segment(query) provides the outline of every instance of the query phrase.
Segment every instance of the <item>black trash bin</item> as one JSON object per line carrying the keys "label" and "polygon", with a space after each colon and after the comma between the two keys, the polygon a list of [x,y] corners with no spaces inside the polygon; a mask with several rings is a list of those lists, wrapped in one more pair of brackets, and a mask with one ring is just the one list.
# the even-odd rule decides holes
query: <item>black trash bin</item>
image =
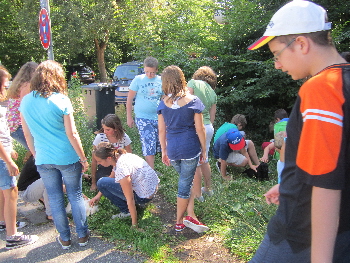
{"label": "black trash bin", "polygon": [[108,114],[115,114],[115,88],[113,85],[106,83],[90,83],[92,84],[82,86],[82,91],[83,97],[84,107],[89,118],[89,127],[97,130],[101,128],[101,120]]}

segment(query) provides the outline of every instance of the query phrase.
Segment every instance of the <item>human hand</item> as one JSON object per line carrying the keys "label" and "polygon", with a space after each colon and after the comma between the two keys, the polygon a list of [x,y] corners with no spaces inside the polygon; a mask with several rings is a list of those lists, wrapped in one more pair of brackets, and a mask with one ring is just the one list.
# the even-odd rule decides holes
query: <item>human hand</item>
{"label": "human hand", "polygon": [[267,204],[271,204],[272,203],[278,205],[279,205],[279,186],[281,185],[277,184],[274,186],[268,191],[264,194]]}
{"label": "human hand", "polygon": [[16,164],[12,159],[10,162],[6,163],[9,173],[10,176],[17,176],[19,174],[19,170],[17,165]]}
{"label": "human hand", "polygon": [[12,150],[11,153],[11,157],[13,160],[17,160],[18,158],[18,153],[14,150]]}
{"label": "human hand", "polygon": [[96,205],[99,201],[100,199],[99,198],[95,196],[95,197],[90,200],[89,202],[89,206],[92,207]]}
{"label": "human hand", "polygon": [[170,165],[170,160],[166,154],[162,154],[162,161],[165,165],[170,166],[171,164]]}
{"label": "human hand", "polygon": [[257,167],[260,165],[250,165],[250,168],[256,172],[257,172]]}
{"label": "human hand", "polygon": [[82,166],[82,171],[84,174],[85,170],[86,172],[89,166],[89,163],[86,161],[88,160],[84,161],[80,161],[80,162]]}
{"label": "human hand", "polygon": [[92,183],[91,188],[90,186],[90,191],[96,191],[97,190],[97,186],[96,183]]}
{"label": "human hand", "polygon": [[262,162],[268,163],[269,161],[269,160],[268,156],[265,156],[265,155],[261,157],[260,160]]}
{"label": "human hand", "polygon": [[205,153],[202,152],[200,156],[199,163],[202,164],[204,163],[207,157],[206,158],[206,153],[204,152]]}
{"label": "human hand", "polygon": [[127,124],[130,128],[134,127],[134,120],[131,118],[127,118]]}

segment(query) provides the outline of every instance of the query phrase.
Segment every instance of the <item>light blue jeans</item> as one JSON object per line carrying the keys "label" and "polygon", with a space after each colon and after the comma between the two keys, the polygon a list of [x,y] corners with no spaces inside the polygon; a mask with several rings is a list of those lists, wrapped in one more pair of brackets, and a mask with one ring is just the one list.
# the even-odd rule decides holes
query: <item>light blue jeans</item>
{"label": "light blue jeans", "polygon": [[72,213],[77,233],[79,238],[86,237],[88,229],[84,200],[82,194],[82,179],[81,174],[82,170],[82,166],[78,161],[77,163],[66,165],[61,165],[47,164],[37,165],[37,169],[43,181],[48,194],[49,201],[54,222],[57,230],[60,234],[61,240],[66,241],[71,240],[71,235],[68,221],[65,209],[63,188],[62,185],[65,184],[67,195],[72,207]]}
{"label": "light blue jeans", "polygon": [[176,160],[171,160],[171,164],[179,174],[178,189],[178,197],[181,198],[185,199],[189,199],[192,185],[196,168],[199,161],[199,156],[196,157],[192,159]]}

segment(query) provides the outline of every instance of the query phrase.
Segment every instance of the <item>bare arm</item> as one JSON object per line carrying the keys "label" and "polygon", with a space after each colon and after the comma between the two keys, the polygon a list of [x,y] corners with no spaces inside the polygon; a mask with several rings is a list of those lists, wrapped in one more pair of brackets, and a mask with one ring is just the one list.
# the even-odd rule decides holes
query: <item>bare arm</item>
{"label": "bare arm", "polygon": [[165,165],[170,166],[170,161],[167,154],[167,150],[166,135],[166,127],[164,119],[161,113],[158,116],[158,122],[159,140],[161,145],[162,153],[162,161]]}
{"label": "bare arm", "polygon": [[191,95],[194,95],[194,89],[190,87],[187,87]]}
{"label": "bare arm", "polygon": [[264,148],[264,153],[262,157],[261,156],[260,161],[265,162],[267,163],[269,160],[268,155],[271,149],[272,150],[274,148],[274,144],[272,141],[269,145]]}
{"label": "bare arm", "polygon": [[131,215],[132,222],[132,226],[137,226],[137,213],[135,204],[134,195],[132,187],[131,177],[129,176],[127,176],[122,179],[119,182],[122,188],[124,195],[126,198],[127,203],[129,211]]}
{"label": "bare arm", "polygon": [[123,148],[129,153],[133,153],[132,152],[131,144],[128,145]]}
{"label": "bare arm", "polygon": [[81,163],[83,167],[83,172],[87,171],[88,166],[87,157],[86,159],[85,154],[83,150],[79,135],[76,128],[73,115],[71,112],[70,114],[66,115],[64,115],[64,124],[66,133],[69,140],[72,146],[79,157],[81,161]]}
{"label": "bare arm", "polygon": [[314,186],[312,190],[311,211],[312,236],[311,251],[311,261],[316,262],[331,263],[333,259],[333,254],[335,241],[337,233],[339,221],[339,217],[341,194],[341,190],[335,190],[316,187]]}
{"label": "bare arm", "polygon": [[210,120],[212,124],[213,124],[215,120],[216,110],[217,109],[216,104],[213,104],[209,110]]}
{"label": "bare arm", "polygon": [[203,122],[203,117],[202,113],[195,113],[194,118],[196,132],[199,138],[199,139],[201,146],[201,150],[202,160],[199,162],[203,163],[206,159],[206,135],[205,128]]}
{"label": "bare arm", "polygon": [[134,98],[136,95],[136,91],[131,90],[129,89],[126,105],[127,117],[127,124],[130,128],[134,126],[134,122],[132,114],[132,106]]}
{"label": "bare arm", "polygon": [[[96,182],[97,163],[95,158],[94,155],[95,154],[92,154],[91,167],[91,180],[92,182],[90,190],[93,191],[97,189]],[[97,147],[93,146],[93,150],[97,149],[95,148]]]}
{"label": "bare arm", "polygon": [[243,147],[240,151],[242,155],[244,155],[248,161],[248,164],[251,169],[252,169],[256,172],[258,170],[256,170],[259,165],[253,165],[252,163],[249,155],[245,148]]}
{"label": "bare arm", "polygon": [[34,145],[34,140],[31,133],[30,132],[29,127],[28,127],[26,122],[22,114],[20,114],[21,118],[22,127],[26,141],[30,150],[34,157],[34,159],[36,155]]}

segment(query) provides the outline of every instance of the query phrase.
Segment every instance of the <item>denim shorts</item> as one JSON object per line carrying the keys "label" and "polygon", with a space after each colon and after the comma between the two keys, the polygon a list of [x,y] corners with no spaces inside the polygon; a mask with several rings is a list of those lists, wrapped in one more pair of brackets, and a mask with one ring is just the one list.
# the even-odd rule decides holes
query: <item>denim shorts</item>
{"label": "denim shorts", "polygon": [[10,176],[10,175],[5,162],[4,161],[0,159],[0,189],[3,190],[7,190],[12,188],[16,186],[17,185],[17,181],[15,176]]}
{"label": "denim shorts", "polygon": [[196,157],[191,159],[175,160],[171,160],[171,164],[179,174],[178,189],[178,197],[181,198],[185,199],[189,199],[194,176],[197,165],[199,160],[199,156]]}
{"label": "denim shorts", "polygon": [[158,136],[158,120],[153,120],[141,118],[135,118],[135,123],[138,129],[142,146],[142,152],[143,156],[155,155],[156,153],[161,151],[160,144]]}

